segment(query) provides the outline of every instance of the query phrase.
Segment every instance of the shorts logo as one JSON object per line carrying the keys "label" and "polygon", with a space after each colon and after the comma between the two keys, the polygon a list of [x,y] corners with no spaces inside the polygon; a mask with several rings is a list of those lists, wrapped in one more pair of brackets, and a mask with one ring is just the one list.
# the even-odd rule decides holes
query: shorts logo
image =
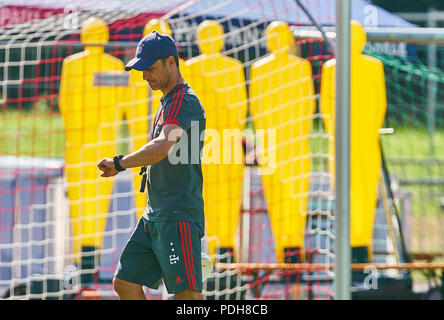
{"label": "shorts logo", "polygon": [[179,260],[179,256],[173,255],[169,255],[170,264],[176,264]]}
{"label": "shorts logo", "polygon": [[176,284],[178,284],[184,281],[178,276],[176,278]]}
{"label": "shorts logo", "polygon": [[170,248],[172,254],[169,255],[169,258],[170,264],[176,264],[179,260],[179,256],[177,256],[173,253],[174,251],[174,245],[172,241],[170,244],[171,248],[171,250]]}

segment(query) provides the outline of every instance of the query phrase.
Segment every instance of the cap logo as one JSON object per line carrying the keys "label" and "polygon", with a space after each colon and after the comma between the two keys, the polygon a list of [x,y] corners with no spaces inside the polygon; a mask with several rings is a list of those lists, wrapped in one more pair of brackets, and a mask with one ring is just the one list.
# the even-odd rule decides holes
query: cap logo
{"label": "cap logo", "polygon": [[136,55],[140,55],[143,49],[143,45],[145,44],[141,43],[137,46],[136,53]]}

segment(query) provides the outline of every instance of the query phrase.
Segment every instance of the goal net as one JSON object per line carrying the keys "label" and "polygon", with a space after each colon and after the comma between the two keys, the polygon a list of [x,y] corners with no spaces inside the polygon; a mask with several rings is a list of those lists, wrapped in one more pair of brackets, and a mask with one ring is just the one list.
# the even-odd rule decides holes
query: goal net
{"label": "goal net", "polygon": [[[207,124],[202,161],[206,225],[202,246],[216,265],[204,285],[205,299],[334,299],[334,182],[334,63],[331,45],[318,37],[297,37],[297,31],[304,27],[333,26],[335,22],[335,1],[307,0],[303,1],[229,0],[171,1],[136,1],[128,8],[122,8],[119,1],[49,1],[45,7],[36,1],[1,2],[0,41],[0,182],[0,289],[3,296],[10,299],[116,299],[111,282],[119,257],[146,205],[146,193],[139,192],[140,179],[139,170],[127,170],[111,180],[100,178],[96,165],[102,158],[131,152],[148,142],[161,93],[150,89],[139,72],[123,72],[123,65],[134,56],[137,41],[153,30],[173,35],[179,49],[181,73],[199,97],[205,109]],[[352,100],[352,106],[371,109],[371,116],[360,112],[352,121],[352,147],[366,151],[352,154],[356,177],[351,183],[355,198],[352,202],[352,260],[357,263],[404,263],[402,240],[387,178],[383,170],[379,138],[386,116],[399,115],[404,111],[385,106],[385,94],[395,100],[401,95],[395,86],[410,77],[397,78],[386,89],[384,74],[398,72],[386,68],[388,60],[376,55],[361,55],[366,41],[361,24],[352,27],[357,69],[369,71],[373,76],[364,79],[357,74],[352,79],[360,83],[361,99]],[[353,271],[353,286],[364,287],[372,270]],[[157,290],[145,289],[149,299],[169,299],[163,284]],[[389,270],[378,274],[396,277],[404,276],[406,272]]]}
{"label": "goal net", "polygon": [[[397,55],[379,50],[377,45],[369,45],[366,53],[381,60],[384,64],[386,71],[386,78],[388,107],[386,121],[386,127],[394,128],[394,133],[389,135],[383,135],[381,139],[388,168],[391,174],[394,192],[397,193],[398,205],[403,212],[407,224],[404,231],[406,235],[406,245],[411,253],[426,253],[437,254],[442,252],[443,246],[442,236],[443,228],[442,218],[444,186],[442,165],[443,165],[444,154],[439,147],[443,137],[442,124],[444,107],[443,103],[444,99],[443,92],[444,80],[443,65],[430,66],[427,54],[430,45],[414,43],[410,46],[415,49],[414,54],[402,55]],[[443,46],[435,46],[436,53],[439,57],[443,52]]]}

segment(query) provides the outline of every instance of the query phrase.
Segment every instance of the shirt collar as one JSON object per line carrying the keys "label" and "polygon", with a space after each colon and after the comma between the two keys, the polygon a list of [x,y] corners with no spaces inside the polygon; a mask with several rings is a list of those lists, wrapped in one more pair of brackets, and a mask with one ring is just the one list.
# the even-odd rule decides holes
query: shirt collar
{"label": "shirt collar", "polygon": [[161,101],[165,100],[168,97],[172,96],[174,92],[178,87],[182,86],[186,86],[187,84],[187,82],[183,82],[183,83],[178,84],[166,95],[161,97]]}

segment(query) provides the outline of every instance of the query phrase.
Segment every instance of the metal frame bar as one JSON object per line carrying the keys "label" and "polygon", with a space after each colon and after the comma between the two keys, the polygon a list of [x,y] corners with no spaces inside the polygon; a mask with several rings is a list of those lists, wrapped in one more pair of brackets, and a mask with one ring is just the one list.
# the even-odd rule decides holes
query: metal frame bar
{"label": "metal frame bar", "polygon": [[[365,29],[367,36],[367,40],[373,42],[382,42],[386,41],[391,42],[402,42],[416,44],[429,44],[444,45],[444,28],[406,28],[384,27],[367,27]],[[335,39],[336,35],[335,28],[329,27],[324,29],[324,35],[313,27],[301,27],[292,27],[293,34],[298,38],[304,39],[305,38],[316,38],[323,39],[325,34],[330,39]]]}
{"label": "metal frame bar", "polygon": [[351,0],[336,0],[336,54],[336,100],[335,123],[335,170],[336,174],[335,203],[335,277],[334,281],[335,295],[335,300],[351,300],[351,258],[350,235],[350,67],[351,56],[350,52],[351,42],[350,38],[351,6]]}
{"label": "metal frame bar", "polygon": [[[335,264],[323,263],[216,263],[214,267],[217,270],[233,270],[245,273],[261,270],[267,270],[271,271],[276,270],[288,270],[305,272],[312,271],[321,271],[330,270],[335,268]],[[444,262],[413,262],[411,263],[399,263],[395,264],[379,263],[354,263],[350,264],[350,270],[356,271],[360,271],[372,268],[379,270],[444,270]]]}

